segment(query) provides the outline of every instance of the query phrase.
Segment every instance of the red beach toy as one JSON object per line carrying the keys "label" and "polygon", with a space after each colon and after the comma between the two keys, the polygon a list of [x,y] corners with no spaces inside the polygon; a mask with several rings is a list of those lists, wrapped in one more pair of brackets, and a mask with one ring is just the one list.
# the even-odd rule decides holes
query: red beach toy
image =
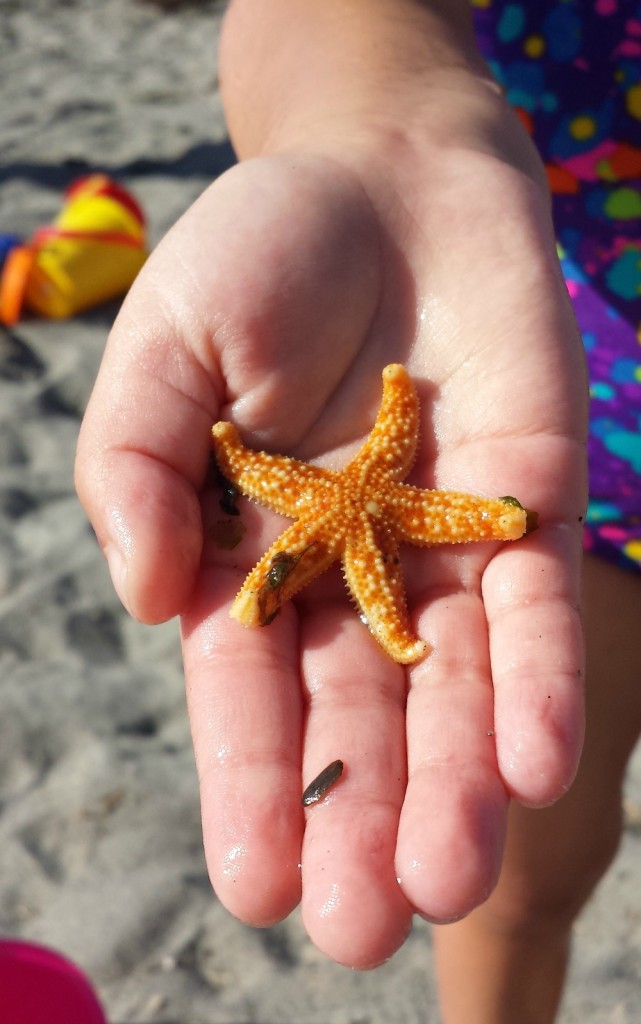
{"label": "red beach toy", "polygon": [[10,940],[0,940],[0,1015],[4,1024],[107,1024],[106,1018],[88,981],[78,968],[60,955],[46,948],[25,942]]}

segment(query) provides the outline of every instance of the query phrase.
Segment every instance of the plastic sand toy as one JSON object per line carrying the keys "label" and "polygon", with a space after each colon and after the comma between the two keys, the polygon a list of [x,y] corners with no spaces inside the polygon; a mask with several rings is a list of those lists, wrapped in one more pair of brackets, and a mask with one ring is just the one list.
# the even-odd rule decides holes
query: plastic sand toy
{"label": "plastic sand toy", "polygon": [[61,212],[52,224],[37,230],[29,242],[11,248],[6,257],[0,282],[0,321],[8,325],[16,323],[24,307],[44,317],[65,318],[125,294],[147,257],[144,214],[130,193],[104,174],[92,174],[73,183],[67,190]]}
{"label": "plastic sand toy", "polygon": [[106,1024],[106,1019],[90,982],[75,964],[51,949],[22,941],[1,939],[0,944],[0,1002],[2,1021],[8,1024]]}

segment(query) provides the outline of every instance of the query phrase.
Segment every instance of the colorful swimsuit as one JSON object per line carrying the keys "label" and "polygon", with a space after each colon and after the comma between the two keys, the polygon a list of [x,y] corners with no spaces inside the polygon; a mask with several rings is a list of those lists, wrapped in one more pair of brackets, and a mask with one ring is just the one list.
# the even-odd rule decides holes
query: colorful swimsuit
{"label": "colorful swimsuit", "polygon": [[589,444],[590,500],[585,533],[585,548],[630,568],[641,569],[641,2],[637,0],[472,0],[479,47],[534,138],[547,167],[563,270],[585,343],[591,384],[591,411]]}

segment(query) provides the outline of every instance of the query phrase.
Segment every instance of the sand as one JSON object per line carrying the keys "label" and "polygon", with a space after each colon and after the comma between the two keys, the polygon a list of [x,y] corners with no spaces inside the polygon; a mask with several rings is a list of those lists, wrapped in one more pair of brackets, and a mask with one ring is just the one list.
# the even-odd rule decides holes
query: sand
{"label": "sand", "polygon": [[[271,1024],[367,1024],[437,1022],[429,929],[420,921],[405,946],[386,966],[367,974],[353,973],[326,960],[309,944],[296,913],[276,928],[256,932],[229,917],[210,890],[203,862],[196,781],[186,716],[176,623],[150,628],[132,622],[118,604],[90,527],[73,493],[72,464],[78,427],[117,305],[113,304],[66,323],[28,319],[0,340],[0,933],[40,941],[66,953],[89,974],[113,1024]],[[148,214],[152,241],[156,241],[206,184],[232,161],[217,90],[216,47],[221,8],[207,2],[175,10],[130,0],[0,0],[0,75],[1,95],[0,230],[27,234],[57,213],[61,190],[72,178],[92,168],[109,171],[134,191]],[[641,758],[637,756],[627,785],[628,821],[621,849],[609,876],[577,925],[575,959],[560,1024],[632,1024],[641,1012]]]}

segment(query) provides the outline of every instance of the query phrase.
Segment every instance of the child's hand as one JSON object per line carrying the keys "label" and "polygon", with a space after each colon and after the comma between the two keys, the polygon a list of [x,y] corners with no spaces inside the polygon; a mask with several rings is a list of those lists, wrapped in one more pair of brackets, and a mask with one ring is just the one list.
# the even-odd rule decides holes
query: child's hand
{"label": "child's hand", "polygon": [[[171,231],[143,269],[113,330],[78,444],[78,489],[109,559],[117,591],[134,616],[151,623],[181,613],[189,706],[201,787],[205,843],[211,879],[223,904],[248,923],[266,924],[285,916],[302,895],[304,922],[315,943],[349,966],[372,966],[395,952],[409,929],[414,910],[438,921],[461,916],[487,897],[498,876],[509,797],[539,806],[562,795],[574,775],[582,735],[581,664],[578,583],[583,505],[585,404],[581,348],[556,261],[541,173],[503,103],[485,84],[458,97],[434,90],[434,111],[452,102],[462,114],[449,144],[436,147],[428,131],[372,126],[352,143],[321,134],[237,167],[214,184]],[[249,445],[341,465],[371,428],[380,397],[380,370],[389,362],[403,362],[418,385],[423,415],[418,457],[410,482],[493,495],[513,494],[540,514],[540,530],[512,546],[403,550],[409,605],[419,633],[434,651],[407,671],[384,656],[354,613],[336,570],[309,587],[268,627],[248,632],[228,617],[229,606],[247,571],[287,523],[242,501],[245,538],[232,552],[215,547],[209,529],[221,510],[210,492],[201,504],[213,421],[233,418]],[[336,757],[345,761],[345,776],[326,801],[302,813],[302,786]]]}

